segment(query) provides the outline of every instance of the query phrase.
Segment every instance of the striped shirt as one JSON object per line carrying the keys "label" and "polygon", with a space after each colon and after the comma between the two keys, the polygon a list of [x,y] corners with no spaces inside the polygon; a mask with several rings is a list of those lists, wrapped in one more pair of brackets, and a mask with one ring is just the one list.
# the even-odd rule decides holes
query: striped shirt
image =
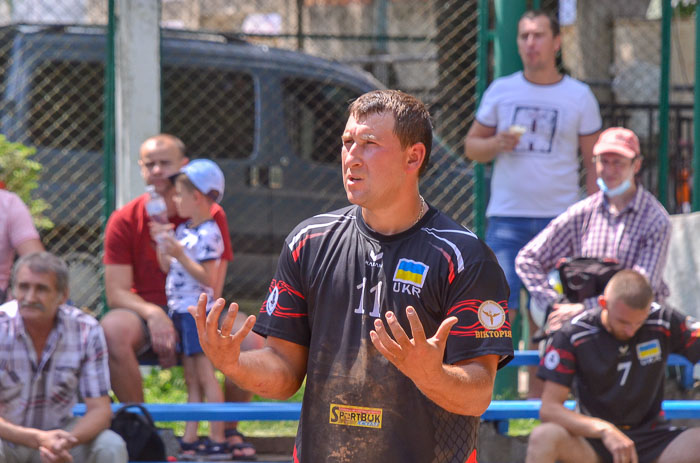
{"label": "striped shirt", "polygon": [[78,399],[78,393],[85,398],[106,396],[110,388],[107,348],[102,329],[95,318],[72,306],[63,305],[58,308],[54,329],[50,333],[40,356],[36,354],[32,340],[26,331],[15,300],[0,306],[0,417],[16,425],[45,430],[60,428],[73,416],[72,410]]}
{"label": "striped shirt", "polygon": [[[540,307],[547,307],[556,301],[558,295],[548,282],[548,272],[554,269],[559,260],[566,257],[590,257],[615,259],[626,268],[634,269],[647,277],[652,287],[657,302],[662,302],[669,294],[668,289],[662,279],[663,270],[666,263],[671,227],[669,215],[660,203],[643,186],[638,186],[636,194],[623,210],[616,213],[612,211],[609,202],[602,192],[598,192],[575,204],[555,219],[520,251],[516,259],[516,270],[532,298]],[[587,309],[596,305],[595,297],[583,301]]]}

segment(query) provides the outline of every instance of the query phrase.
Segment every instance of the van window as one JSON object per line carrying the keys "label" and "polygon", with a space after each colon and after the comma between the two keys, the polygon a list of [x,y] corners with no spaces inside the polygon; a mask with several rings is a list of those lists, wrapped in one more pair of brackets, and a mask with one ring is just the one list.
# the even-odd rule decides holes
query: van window
{"label": "van window", "polygon": [[340,159],[342,133],[345,127],[349,102],[360,95],[360,92],[352,90],[333,84],[301,78],[285,78],[283,82],[285,120],[287,131],[296,154],[303,159],[323,163],[338,163]]}
{"label": "van window", "polygon": [[38,62],[31,72],[28,97],[29,111],[29,143],[37,146],[58,149],[77,149],[98,150],[102,147],[103,137],[104,91],[104,67],[102,63],[93,62],[49,60]]}
{"label": "van window", "polygon": [[236,159],[244,159],[251,156],[254,148],[255,126],[255,96],[253,79],[250,75],[240,72],[211,68],[180,66],[164,66],[162,71],[163,125],[164,132],[174,134],[183,140],[189,153],[198,157]]}

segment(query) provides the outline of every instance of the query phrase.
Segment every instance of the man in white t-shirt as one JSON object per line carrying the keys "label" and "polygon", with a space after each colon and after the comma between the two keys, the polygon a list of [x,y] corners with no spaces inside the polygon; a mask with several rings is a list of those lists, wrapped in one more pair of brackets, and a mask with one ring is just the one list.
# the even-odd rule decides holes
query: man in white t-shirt
{"label": "man in white t-shirt", "polygon": [[579,169],[578,150],[580,146],[586,173],[586,188],[589,194],[597,190],[592,162],[592,149],[602,125],[597,101],[587,85],[561,73],[556,66],[556,55],[561,45],[559,25],[555,18],[541,11],[528,11],[519,20],[517,43],[524,70],[495,80],[484,93],[474,121],[465,139],[465,154],[469,159],[483,163],[494,161],[491,183],[491,195],[486,214],[488,218],[486,242],[492,248],[505,272],[511,292],[508,304],[511,322],[519,307],[519,295],[522,285],[514,269],[514,260],[519,250],[554,218],[579,199]]}

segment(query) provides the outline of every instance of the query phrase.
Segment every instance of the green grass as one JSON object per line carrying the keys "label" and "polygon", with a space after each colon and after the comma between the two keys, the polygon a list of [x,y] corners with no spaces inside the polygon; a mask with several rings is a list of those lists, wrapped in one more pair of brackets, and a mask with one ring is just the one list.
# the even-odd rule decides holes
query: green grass
{"label": "green grass", "polygon": [[[143,378],[144,396],[146,403],[185,403],[187,400],[186,387],[183,374],[182,367],[175,367],[165,370],[154,366]],[[242,421],[239,426],[239,430],[244,434],[258,437],[277,436],[295,436],[299,421]],[[185,422],[159,422],[157,426],[173,429],[177,435],[183,435]],[[200,422],[199,433],[203,435],[208,435],[209,429],[209,422]],[[302,401],[304,386],[296,394],[287,401]],[[258,396],[254,396],[252,401],[271,401]],[[217,377],[222,385],[224,377],[221,373],[217,371]]]}
{"label": "green grass", "polygon": [[534,427],[540,424],[540,420],[534,419],[511,419],[509,421],[508,436],[528,436],[531,432]]}

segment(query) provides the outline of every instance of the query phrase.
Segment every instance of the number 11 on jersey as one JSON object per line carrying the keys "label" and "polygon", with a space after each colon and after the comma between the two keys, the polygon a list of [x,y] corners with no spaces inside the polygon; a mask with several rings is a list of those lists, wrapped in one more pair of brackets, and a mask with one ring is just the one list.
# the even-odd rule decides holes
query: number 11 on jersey
{"label": "number 11 on jersey", "polygon": [[[369,290],[370,294],[374,293],[374,301],[372,310],[369,315],[372,317],[379,318],[380,314],[381,292],[383,283],[381,281],[376,285]],[[365,314],[364,306],[364,302],[365,288],[367,282],[367,278],[363,277],[363,282],[355,287],[361,291],[360,299],[358,307],[356,308],[354,312],[360,314]]]}

